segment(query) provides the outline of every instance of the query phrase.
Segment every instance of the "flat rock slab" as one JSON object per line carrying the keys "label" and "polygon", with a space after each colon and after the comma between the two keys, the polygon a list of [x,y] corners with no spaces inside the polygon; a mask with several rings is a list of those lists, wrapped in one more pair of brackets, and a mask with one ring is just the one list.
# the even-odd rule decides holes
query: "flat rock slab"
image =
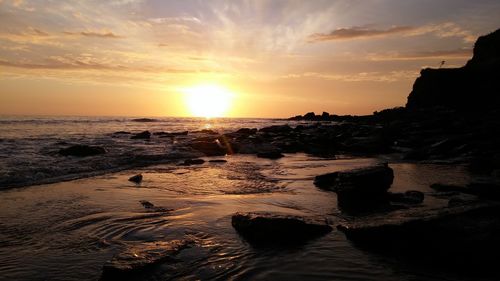
{"label": "flat rock slab", "polygon": [[469,243],[488,243],[488,238],[496,241],[500,230],[500,203],[491,201],[478,201],[454,206],[427,208],[423,207],[395,211],[384,214],[372,215],[361,217],[348,218],[336,227],[345,233],[346,237],[354,242],[362,243],[366,245],[379,247],[396,245],[400,246],[421,245],[454,245],[454,247],[464,247]]}
{"label": "flat rock slab", "polygon": [[103,270],[101,280],[121,280],[121,278],[126,278],[128,274],[135,274],[151,266],[174,258],[174,256],[184,249],[188,248],[192,244],[192,240],[170,240],[172,241],[150,242],[145,242],[132,246],[117,254],[103,266]]}
{"label": "flat rock slab", "polygon": [[303,217],[285,214],[257,212],[251,213],[237,213],[232,216],[232,226],[245,238],[250,242],[257,244],[282,244],[299,243],[323,235],[332,231],[332,227],[328,224],[324,218],[310,217]]}

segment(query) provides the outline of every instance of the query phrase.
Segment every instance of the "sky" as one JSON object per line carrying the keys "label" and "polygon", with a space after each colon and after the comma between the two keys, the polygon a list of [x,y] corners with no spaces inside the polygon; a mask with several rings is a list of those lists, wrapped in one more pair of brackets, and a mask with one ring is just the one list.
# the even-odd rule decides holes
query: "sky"
{"label": "sky", "polygon": [[[446,61],[444,67],[461,67],[471,56],[475,38],[500,28],[500,1],[440,0],[310,0],[213,1],[207,0],[164,1],[160,0],[67,0],[0,0],[0,115],[88,115],[111,116],[191,116],[188,94],[196,89],[219,89],[229,96],[228,107],[222,115],[230,117],[287,117],[312,111],[339,114],[370,114],[374,111],[403,105],[420,70],[425,67],[439,67],[441,61]],[[218,107],[220,97],[198,99],[196,106]]]}

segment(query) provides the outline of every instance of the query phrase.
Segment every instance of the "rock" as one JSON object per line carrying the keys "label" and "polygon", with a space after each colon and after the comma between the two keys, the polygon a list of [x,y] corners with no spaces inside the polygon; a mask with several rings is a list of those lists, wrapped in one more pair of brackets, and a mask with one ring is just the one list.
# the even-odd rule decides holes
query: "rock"
{"label": "rock", "polygon": [[133,119],[130,121],[137,122],[155,122],[159,121],[157,119],[147,118],[135,118],[137,119]]}
{"label": "rock", "polygon": [[386,162],[384,164],[363,168],[345,171],[336,172],[322,175],[316,176],[314,182],[316,186],[334,191],[339,195],[344,195],[361,196],[365,197],[380,194],[385,194],[392,184],[394,176],[393,171]]}
{"label": "rock", "polygon": [[[498,231],[500,231],[500,222],[498,218],[500,211],[500,204],[487,202],[475,202],[464,205],[433,208],[417,208],[395,211],[387,214],[367,216],[348,220],[339,224],[337,228],[345,233],[346,237],[357,244],[386,251],[396,250],[405,252],[410,248],[416,251],[423,251],[425,255],[442,253],[451,254],[465,250],[477,250],[480,245],[484,246],[483,250],[492,246],[494,240],[499,245]],[[481,255],[481,250],[477,253]]]}
{"label": "rock", "polygon": [[140,200],[142,201],[139,201],[143,207],[149,211],[154,212],[169,212],[174,210],[172,209],[167,209],[162,207],[158,207],[154,205],[154,204],[150,202],[145,200]]}
{"label": "rock", "polygon": [[283,133],[287,133],[292,131],[293,129],[288,125],[272,125],[274,126],[265,127],[260,129],[259,132],[274,133],[278,133],[276,134]]}
{"label": "rock", "polygon": [[143,131],[143,132],[135,134],[136,135],[131,136],[131,139],[150,139],[151,137],[151,133],[148,131]]}
{"label": "rock", "polygon": [[226,163],[227,161],[228,160],[220,159],[213,159],[208,161],[211,163]]}
{"label": "rock", "polygon": [[435,183],[430,185],[431,188],[439,192],[464,192],[466,191],[466,187],[456,185],[444,184],[439,183]]}
{"label": "rock", "polygon": [[219,133],[213,130],[207,129],[203,129],[201,130],[192,132],[194,133],[198,133],[210,135],[218,135]]}
{"label": "rock", "polygon": [[203,153],[207,156],[223,156],[229,153],[228,152],[226,148],[219,142],[215,141],[194,141],[189,144],[193,149],[194,149],[199,151]]}
{"label": "rock", "polygon": [[332,231],[332,227],[325,222],[327,221],[314,218],[308,218],[283,214],[268,213],[262,212],[254,213],[237,213],[232,216],[232,226],[245,238],[252,243],[261,244],[279,244],[298,243],[303,242],[309,239],[323,235]]}
{"label": "rock", "polygon": [[205,161],[205,160],[197,158],[198,159],[187,159],[182,163],[179,165],[185,166],[196,165],[200,165],[206,162]]}
{"label": "rock", "polygon": [[277,151],[271,151],[269,152],[263,152],[257,153],[257,157],[261,158],[274,159],[278,159],[284,157],[284,156],[281,152]]}
{"label": "rock", "polygon": [[127,135],[131,134],[131,132],[123,131],[116,131],[118,132],[114,132],[113,135]]}
{"label": "rock", "polygon": [[153,205],[151,202],[144,200],[140,200],[142,201],[139,201],[144,208],[149,209],[154,207],[154,203]]}
{"label": "rock", "polygon": [[127,280],[132,279],[133,275],[137,274],[146,269],[157,264],[171,260],[183,250],[190,247],[194,243],[190,240],[170,240],[172,241],[158,242],[145,242],[130,246],[130,247],[117,254],[103,266],[102,274],[100,280]]}
{"label": "rock", "polygon": [[389,198],[389,201],[397,203],[410,204],[419,204],[423,202],[425,197],[423,192],[412,190],[411,191],[407,191],[403,193],[393,193],[389,192],[388,194]]}
{"label": "rock", "polygon": [[106,152],[106,150],[102,147],[97,146],[81,145],[74,145],[67,148],[61,149],[58,154],[65,156],[69,156],[84,157],[98,155],[107,153]]}
{"label": "rock", "polygon": [[236,133],[244,135],[253,135],[257,133],[257,129],[255,128],[249,129],[251,128],[242,128],[238,130],[237,129]]}
{"label": "rock", "polygon": [[142,174],[139,174],[135,175],[129,178],[128,180],[130,181],[138,184],[139,183],[143,180],[143,178]]}

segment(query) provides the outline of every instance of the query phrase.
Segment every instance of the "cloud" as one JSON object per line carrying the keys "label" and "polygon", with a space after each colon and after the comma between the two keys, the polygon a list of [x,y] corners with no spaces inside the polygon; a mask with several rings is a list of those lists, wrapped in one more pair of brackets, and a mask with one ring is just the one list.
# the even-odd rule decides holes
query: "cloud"
{"label": "cloud", "polygon": [[335,40],[339,40],[360,39],[364,38],[385,36],[393,34],[403,33],[413,31],[417,28],[408,26],[396,26],[386,29],[370,29],[362,27],[340,28],[326,34],[324,33],[316,33],[309,36],[309,42],[315,42]]}
{"label": "cloud", "polygon": [[375,61],[394,60],[413,60],[436,59],[466,59],[471,57],[473,49],[469,48],[460,48],[458,49],[446,50],[430,51],[426,51],[403,53],[398,53],[400,52],[393,53],[377,54],[369,55],[368,58]]}
{"label": "cloud", "polygon": [[86,37],[90,37],[105,38],[116,39],[123,38],[123,36],[117,35],[112,32],[108,31],[89,31],[71,32],[65,31],[64,34],[71,35],[82,36]]}
{"label": "cloud", "polygon": [[201,23],[200,19],[199,19],[196,17],[163,17],[161,18],[150,18],[148,21],[152,23],[161,24],[184,23],[194,23],[198,24]]}
{"label": "cloud", "polygon": [[446,23],[433,24],[429,24],[418,27],[416,26],[394,26],[384,29],[377,29],[360,26],[356,26],[347,28],[339,28],[334,30],[329,33],[315,33],[308,36],[308,42],[311,43],[326,41],[344,40],[367,39],[378,37],[385,37],[393,35],[408,36],[415,36],[427,34],[433,34],[439,38],[456,37],[462,38],[466,42],[474,42],[477,36],[474,35],[470,32],[451,22],[444,22]]}

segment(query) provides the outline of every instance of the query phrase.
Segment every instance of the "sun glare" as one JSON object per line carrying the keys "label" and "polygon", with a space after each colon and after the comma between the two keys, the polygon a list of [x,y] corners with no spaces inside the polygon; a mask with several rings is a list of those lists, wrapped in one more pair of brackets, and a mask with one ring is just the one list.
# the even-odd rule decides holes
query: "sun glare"
{"label": "sun glare", "polygon": [[196,117],[204,117],[208,118],[217,117],[224,117],[230,106],[233,94],[221,86],[215,85],[198,85],[184,89],[185,99],[187,105],[192,115]]}

